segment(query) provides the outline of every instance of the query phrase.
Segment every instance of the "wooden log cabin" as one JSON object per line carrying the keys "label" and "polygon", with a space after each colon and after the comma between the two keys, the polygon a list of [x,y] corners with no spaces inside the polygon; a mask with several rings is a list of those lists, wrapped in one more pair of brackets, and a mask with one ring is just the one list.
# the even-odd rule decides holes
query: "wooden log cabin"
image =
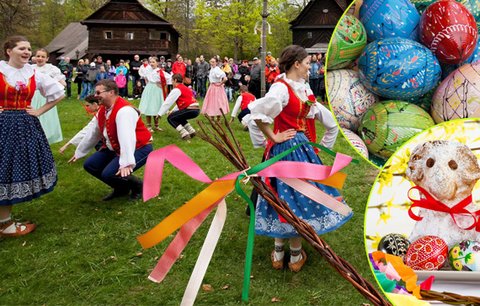
{"label": "wooden log cabin", "polygon": [[325,54],[327,50],[329,41],[337,23],[346,9],[353,0],[311,0],[307,5],[294,20],[290,22],[293,39],[293,43],[304,47],[309,54],[320,53]]}
{"label": "wooden log cabin", "polygon": [[120,59],[133,59],[133,55],[139,54],[141,58],[145,58],[151,55],[160,56],[165,56],[165,58],[174,58],[178,51],[179,32],[175,29],[173,25],[147,9],[138,0],[111,0],[80,23],[87,26],[88,34],[88,46],[86,51],[87,57],[92,58],[98,55],[102,56],[104,60],[109,58],[114,64]]}

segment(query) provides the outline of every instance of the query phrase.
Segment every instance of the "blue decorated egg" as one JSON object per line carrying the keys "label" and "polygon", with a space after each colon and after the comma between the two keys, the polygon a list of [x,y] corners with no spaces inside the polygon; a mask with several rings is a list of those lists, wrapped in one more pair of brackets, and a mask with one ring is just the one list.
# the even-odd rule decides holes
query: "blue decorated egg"
{"label": "blue decorated egg", "polygon": [[360,123],[361,118],[370,106],[377,102],[378,102],[378,97],[370,91],[360,82],[358,72],[347,69],[341,69],[337,70],[329,70],[327,73],[328,98],[335,116],[340,126],[356,132]]}
{"label": "blue decorated egg", "polygon": [[454,270],[465,271],[480,271],[480,242],[469,240],[465,240],[461,242],[456,244],[450,249],[449,254],[449,261],[451,266]]}
{"label": "blue decorated egg", "polygon": [[417,42],[403,38],[386,38],[388,39],[378,40],[368,44],[364,50],[358,61],[359,72],[362,83],[373,92],[380,96],[390,99],[396,99],[407,100],[421,96],[437,86],[441,76],[441,69],[438,60],[428,48]]}
{"label": "blue decorated egg", "polygon": [[406,38],[416,40],[417,34],[418,24],[420,20],[420,15],[413,4],[408,0],[364,0],[360,10],[360,20],[363,24],[367,33],[369,41],[393,37]]}

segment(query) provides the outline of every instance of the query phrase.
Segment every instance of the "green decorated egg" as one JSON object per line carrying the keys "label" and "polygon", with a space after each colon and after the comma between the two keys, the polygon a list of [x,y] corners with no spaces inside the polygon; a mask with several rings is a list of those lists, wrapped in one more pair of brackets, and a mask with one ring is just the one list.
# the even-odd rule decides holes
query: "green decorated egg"
{"label": "green decorated egg", "polygon": [[370,153],[386,158],[390,157],[399,147],[416,134],[434,125],[434,121],[428,113],[418,106],[404,101],[388,100],[390,101],[382,101],[373,105],[364,115],[358,130],[359,134],[365,143]]}
{"label": "green decorated egg", "polygon": [[345,15],[339,22],[333,35],[329,48],[328,55],[327,70],[344,68],[352,64],[360,55],[367,43],[367,37],[365,29],[361,22],[355,17],[351,15]]}
{"label": "green decorated egg", "polygon": [[465,240],[455,245],[449,250],[449,259],[451,267],[456,270],[463,271],[480,271],[480,242],[469,240]]}

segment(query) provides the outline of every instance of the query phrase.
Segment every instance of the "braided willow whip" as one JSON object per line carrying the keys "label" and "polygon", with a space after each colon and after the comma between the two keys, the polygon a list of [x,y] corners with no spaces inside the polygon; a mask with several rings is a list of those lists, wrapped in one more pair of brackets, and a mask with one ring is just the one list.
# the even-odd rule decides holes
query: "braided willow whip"
{"label": "braided willow whip", "polygon": [[[391,305],[378,291],[377,289],[360,275],[351,264],[336,254],[324,240],[320,238],[309,224],[297,217],[283,200],[279,199],[275,192],[260,179],[252,176],[251,180],[253,185],[257,192],[269,202],[279,215],[286,219],[308,243],[324,257],[327,261],[339,274],[353,285],[358,291],[375,305]],[[206,117],[212,127],[207,127],[203,122],[199,122],[202,131],[199,134],[200,137],[211,144],[231,162],[237,169],[242,170],[249,168],[249,167],[240,145],[236,139],[228,121],[222,111],[225,125],[228,131],[228,134],[222,126],[219,121],[214,121],[211,117]],[[456,305],[480,305],[480,297],[470,296],[463,296],[458,294],[446,292],[439,292],[431,290],[421,290],[422,300],[439,301],[449,304]]]}
{"label": "braided willow whip", "polygon": [[430,300],[441,301],[441,302],[453,305],[480,305],[480,297],[470,296],[463,296],[455,293],[445,292],[440,292],[429,290],[421,290],[420,294],[421,294],[423,300]]}
{"label": "braided willow whip", "polygon": [[[306,241],[326,259],[330,265],[338,271],[340,275],[352,284],[358,291],[375,305],[391,305],[379,292],[376,288],[359,274],[352,265],[342,258],[337,255],[324,240],[319,237],[310,225],[296,216],[285,202],[279,198],[274,191],[259,178],[253,177],[251,180],[254,187],[257,191],[275,210],[280,215],[288,221]],[[214,146],[221,153],[239,170],[243,170],[249,167],[240,145],[236,139],[225,115],[223,115],[228,134],[226,132],[219,121],[215,121],[208,117],[211,127],[199,122],[201,130],[199,134],[200,137]]]}

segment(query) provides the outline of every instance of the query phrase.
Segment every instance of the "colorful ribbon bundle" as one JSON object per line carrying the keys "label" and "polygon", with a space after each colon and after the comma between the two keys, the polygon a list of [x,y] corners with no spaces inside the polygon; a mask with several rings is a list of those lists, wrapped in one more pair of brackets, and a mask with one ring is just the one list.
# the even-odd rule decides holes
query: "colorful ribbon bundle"
{"label": "colorful ribbon bundle", "polygon": [[408,300],[410,305],[423,305],[426,303],[416,300],[421,298],[420,290],[430,290],[434,277],[432,276],[428,278],[419,286],[417,283],[418,278],[413,269],[405,265],[401,257],[388,254],[380,251],[376,251],[369,254],[369,256],[374,272],[376,278],[380,285],[386,293],[392,293],[387,296],[397,305],[406,305],[399,302]]}
{"label": "colorful ribbon bundle", "polygon": [[[249,204],[253,212],[253,204],[242,189],[240,182],[247,182],[250,177],[275,177],[283,181],[311,199],[343,215],[351,214],[351,209],[326,193],[306,182],[306,180],[319,182],[325,185],[341,189],[347,175],[339,171],[348,165],[353,160],[349,156],[333,152],[322,146],[312,143],[308,143],[336,156],[333,165],[329,166],[298,162],[278,161],[297,149],[301,144],[273,158],[246,170],[232,173],[213,181],[206,175],[200,167],[175,145],[170,145],[152,152],[147,159],[144,177],[144,187],[143,196],[144,202],[156,196],[160,193],[164,164],[166,160],[179,170],[201,182],[209,184],[206,188],[168,216],[161,222],[148,232],[138,237],[139,241],[143,248],[150,248],[162,241],[178,229],[180,230],[167,248],[150,275],[149,279],[156,282],[161,282],[186,246],[194,233],[214,208],[218,207],[214,218],[208,232],[183,297],[181,305],[192,305],[195,299],[221,233],[226,219],[226,208],[225,197],[235,189]],[[255,216],[251,214],[249,227],[242,299],[247,302],[249,288],[253,249]]]}

